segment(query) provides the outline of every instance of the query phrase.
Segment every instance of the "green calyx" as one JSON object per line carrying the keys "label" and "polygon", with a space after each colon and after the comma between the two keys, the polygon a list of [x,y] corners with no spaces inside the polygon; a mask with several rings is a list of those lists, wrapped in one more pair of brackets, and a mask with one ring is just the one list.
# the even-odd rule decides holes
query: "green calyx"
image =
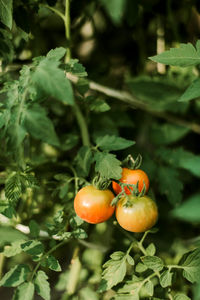
{"label": "green calyx", "polygon": [[99,173],[98,175],[95,176],[92,182],[92,185],[96,188],[100,190],[104,190],[108,189],[109,186],[111,182],[110,180],[104,177],[101,177]]}
{"label": "green calyx", "polygon": [[129,154],[122,163],[122,166],[132,170],[139,169],[142,163],[142,157],[139,153],[135,160],[134,159],[131,154]]}

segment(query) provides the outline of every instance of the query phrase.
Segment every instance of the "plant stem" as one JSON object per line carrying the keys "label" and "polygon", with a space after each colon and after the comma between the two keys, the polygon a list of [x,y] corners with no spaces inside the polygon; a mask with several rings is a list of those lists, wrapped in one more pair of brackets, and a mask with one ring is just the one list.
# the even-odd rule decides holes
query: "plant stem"
{"label": "plant stem", "polygon": [[[82,140],[83,145],[86,146],[90,146],[90,143],[88,130],[86,121],[82,113],[82,112],[77,103],[75,103],[74,106],[74,112],[80,129]],[[69,62],[69,61],[71,58],[70,39],[71,36],[70,31],[70,0],[65,0],[65,14],[64,19],[65,33],[68,45],[65,59],[65,63]]]}
{"label": "plant stem", "polygon": [[[200,125],[196,123],[187,121],[174,115],[170,114],[166,112],[156,111],[153,110],[152,106],[149,105],[145,103],[128,92],[124,91],[116,90],[102,85],[92,81],[89,81],[89,87],[90,89],[101,93],[108,96],[109,97],[114,98],[123,102],[135,109],[137,108],[147,112],[156,117],[166,120],[171,123],[181,126],[185,127],[198,134],[200,134]],[[67,76],[72,82],[76,84],[78,81],[78,77],[69,73],[68,72]]]}
{"label": "plant stem", "polygon": [[49,250],[47,253],[45,253],[37,264],[33,271],[31,276],[30,281],[32,281],[37,271],[41,264],[41,262],[53,252],[57,249],[62,246],[66,243],[68,242],[68,240],[64,240],[62,241]]}
{"label": "plant stem", "polygon": [[84,117],[80,108],[77,103],[75,103],[73,109],[74,107],[74,112],[80,129],[82,141],[83,145],[86,146],[90,147],[90,142],[88,130],[86,121]]}
{"label": "plant stem", "polygon": [[3,267],[5,259],[4,254],[2,253],[0,253],[0,280],[2,276]]}
{"label": "plant stem", "polygon": [[65,0],[65,14],[64,19],[65,29],[65,33],[68,45],[67,50],[66,56],[65,59],[65,63],[69,62],[69,61],[71,57],[70,40],[70,36],[71,38],[70,33],[70,0]]}

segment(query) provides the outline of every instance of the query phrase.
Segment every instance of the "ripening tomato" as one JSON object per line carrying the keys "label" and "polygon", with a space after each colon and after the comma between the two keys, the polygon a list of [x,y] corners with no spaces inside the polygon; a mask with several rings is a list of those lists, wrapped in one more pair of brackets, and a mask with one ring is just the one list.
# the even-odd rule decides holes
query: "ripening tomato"
{"label": "ripening tomato", "polygon": [[157,220],[158,216],[158,211],[156,203],[150,198],[148,196],[138,197],[129,194],[128,199],[124,197],[117,203],[116,210],[116,218],[120,226],[124,228],[125,230],[133,232],[144,232],[154,226]]}
{"label": "ripening tomato", "polygon": [[90,186],[86,186],[81,189],[77,194],[74,200],[74,208],[76,213],[80,218],[89,223],[94,224],[100,223],[105,221],[107,220],[113,215],[115,208],[115,207],[110,205],[114,197],[114,194],[109,190],[108,189],[104,190],[100,190],[95,187],[91,185]]}
{"label": "ripening tomato", "polygon": [[[149,186],[149,179],[147,175],[143,170],[139,169],[134,170],[126,168],[123,168],[122,172],[122,176],[120,180],[119,181],[123,183],[130,184],[134,184],[136,185],[138,181],[138,191],[141,192],[145,183],[146,188],[146,192],[148,192]],[[113,189],[116,194],[119,194],[122,190],[119,184],[113,181],[112,184]],[[130,189],[129,191],[128,187],[125,187],[125,191],[127,195],[131,194]]]}

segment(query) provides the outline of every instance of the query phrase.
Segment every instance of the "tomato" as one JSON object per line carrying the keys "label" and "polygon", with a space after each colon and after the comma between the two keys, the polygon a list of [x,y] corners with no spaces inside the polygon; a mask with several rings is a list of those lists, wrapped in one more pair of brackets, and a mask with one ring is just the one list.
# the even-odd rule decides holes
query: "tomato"
{"label": "tomato", "polygon": [[[147,175],[143,170],[139,169],[134,170],[126,168],[123,168],[122,172],[122,176],[120,180],[119,181],[123,183],[130,184],[137,184],[138,181],[138,188],[139,192],[141,192],[145,183],[146,188],[146,192],[148,192],[149,186],[149,179]],[[113,189],[116,194],[119,194],[122,190],[119,184],[113,181],[112,184]],[[131,194],[130,189],[129,191],[128,187],[125,187],[125,191],[127,195]]]}
{"label": "tomato", "polygon": [[136,232],[144,232],[154,226],[157,220],[158,216],[158,211],[156,203],[150,198],[148,196],[138,197],[131,195],[127,197],[129,198],[124,197],[117,203],[116,212],[116,218],[120,226],[127,230],[127,231]]}
{"label": "tomato", "polygon": [[108,189],[104,190],[100,190],[95,187],[91,185],[89,186],[83,187],[77,194],[74,200],[74,208],[76,213],[80,218],[89,223],[95,224],[103,222],[107,220],[113,215],[115,208],[114,206],[111,206],[112,199],[114,198],[114,194],[109,190]]}

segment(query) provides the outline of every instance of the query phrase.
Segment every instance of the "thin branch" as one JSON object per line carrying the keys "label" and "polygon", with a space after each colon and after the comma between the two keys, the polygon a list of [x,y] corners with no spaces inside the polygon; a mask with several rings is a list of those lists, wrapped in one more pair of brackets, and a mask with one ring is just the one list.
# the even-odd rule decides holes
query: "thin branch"
{"label": "thin branch", "polygon": [[[200,134],[200,125],[196,123],[190,122],[171,114],[164,112],[159,112],[152,110],[152,108],[147,104],[143,102],[128,92],[124,91],[117,90],[104,86],[92,81],[89,81],[89,88],[92,90],[96,91],[113,98],[117,99],[126,103],[131,107],[136,109],[137,108],[147,112],[151,114],[156,117],[164,119],[171,123],[177,124],[178,125],[183,126],[198,134]],[[76,84],[78,82],[79,78],[77,76],[70,74],[72,73],[67,73],[67,76],[69,80]]]}

